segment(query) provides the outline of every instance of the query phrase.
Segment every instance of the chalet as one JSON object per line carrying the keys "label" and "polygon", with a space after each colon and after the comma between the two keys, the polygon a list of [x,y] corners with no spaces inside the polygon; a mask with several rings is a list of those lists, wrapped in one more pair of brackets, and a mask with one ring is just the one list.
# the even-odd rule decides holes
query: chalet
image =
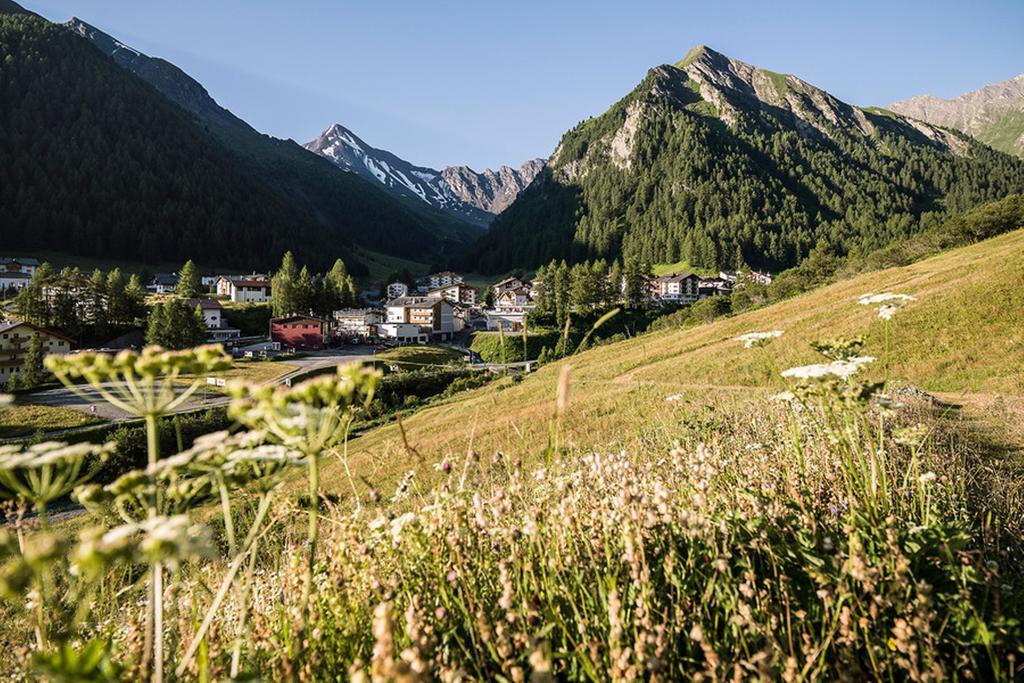
{"label": "chalet", "polygon": [[695,302],[700,298],[700,285],[701,279],[693,273],[673,274],[657,277],[649,282],[651,297],[661,301],[670,303],[689,304]]}
{"label": "chalet", "polygon": [[477,290],[461,283],[457,283],[452,285],[431,290],[427,294],[428,297],[436,297],[443,298],[454,304],[464,304],[470,306],[476,305],[477,301]]}
{"label": "chalet", "polygon": [[409,291],[408,285],[402,282],[392,282],[386,286],[386,299],[390,301],[391,300],[406,296],[408,295]]}
{"label": "chalet", "polygon": [[197,307],[202,311],[209,341],[220,342],[238,338],[242,335],[239,330],[228,326],[225,319],[223,306],[218,301],[208,298],[193,298],[188,300],[189,307],[194,309]]}
{"label": "chalet", "polygon": [[294,315],[270,320],[270,337],[271,341],[280,343],[282,348],[297,350],[319,350],[327,348],[326,342],[327,330],[327,321],[312,316]]}
{"label": "chalet", "polygon": [[0,323],[0,385],[7,384],[24,366],[31,337],[35,334],[39,335],[44,355],[53,354],[69,354],[73,341],[69,338],[22,321],[10,320]]}
{"label": "chalet", "polygon": [[491,290],[496,297],[503,292],[509,290],[525,289],[528,291],[532,289],[532,283],[528,283],[517,277],[509,277],[491,286]]}
{"label": "chalet", "polygon": [[721,277],[713,278],[701,278],[698,288],[699,292],[699,298],[707,298],[712,296],[731,295],[734,287],[733,283]]}
{"label": "chalet", "polygon": [[378,309],[363,308],[359,309],[345,309],[334,311],[332,316],[335,324],[335,329],[339,336],[348,337],[367,337],[377,335],[377,326],[384,322],[384,312]]}
{"label": "chalet", "polygon": [[232,293],[234,289],[234,283],[245,280],[254,281],[264,281],[269,282],[271,278],[269,274],[253,272],[247,275],[221,275],[216,277],[213,285],[214,291],[218,296],[232,298]]}
{"label": "chalet", "polygon": [[173,293],[177,286],[179,277],[177,273],[156,273],[151,280],[147,288],[150,291],[159,294]]}
{"label": "chalet", "polygon": [[30,257],[0,257],[0,272],[7,273],[24,273],[31,277],[39,266],[40,263],[38,259]]}
{"label": "chalet", "polygon": [[425,281],[427,286],[428,291],[450,286],[454,284],[461,284],[465,282],[462,276],[450,271],[444,271],[442,272],[428,275]]}
{"label": "chalet", "polygon": [[380,326],[382,331],[389,324],[409,324],[418,325],[429,335],[434,338],[449,339],[454,332],[453,306],[448,300],[438,297],[402,297],[391,301],[387,304],[385,325]]}
{"label": "chalet", "polygon": [[[271,301],[271,282],[269,278],[263,275],[255,275],[253,276],[246,276],[236,279],[230,279],[226,288],[228,298],[232,301],[240,303],[265,303]],[[220,290],[220,281],[218,281],[218,293]]]}
{"label": "chalet", "polygon": [[525,286],[512,289],[507,289],[496,295],[494,301],[494,309],[505,310],[523,309],[531,304],[531,299],[530,292]]}

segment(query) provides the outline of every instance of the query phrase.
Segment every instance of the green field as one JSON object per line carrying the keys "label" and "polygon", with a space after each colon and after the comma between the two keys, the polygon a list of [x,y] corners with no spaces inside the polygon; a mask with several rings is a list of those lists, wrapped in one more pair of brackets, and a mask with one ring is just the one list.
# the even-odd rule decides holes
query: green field
{"label": "green field", "polygon": [[19,404],[0,411],[0,439],[30,436],[37,433],[84,426],[103,422],[95,417],[70,408],[51,406]]}
{"label": "green field", "polygon": [[459,352],[446,347],[413,345],[396,347],[374,355],[376,359],[389,364],[396,364],[407,369],[417,369],[431,366],[444,365],[454,362],[460,362],[466,357]]}

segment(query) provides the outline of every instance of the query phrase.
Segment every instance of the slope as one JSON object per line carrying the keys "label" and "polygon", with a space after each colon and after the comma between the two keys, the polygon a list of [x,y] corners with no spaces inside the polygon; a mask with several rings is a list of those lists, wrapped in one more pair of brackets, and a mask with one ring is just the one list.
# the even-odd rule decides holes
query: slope
{"label": "slope", "polygon": [[1024,163],[978,144],[966,136],[888,112],[856,108],[795,77],[760,69],[700,46],[677,64],[655,67],[633,91],[601,115],[583,122],[565,134],[541,176],[493,223],[490,232],[465,255],[465,265],[487,273],[535,266],[554,258],[633,257],[652,263],[686,261],[696,268],[732,268],[744,263],[775,271],[794,265],[822,240],[841,253],[862,253],[905,237],[935,219],[933,213],[964,208],[1024,188]]}
{"label": "slope", "polygon": [[0,225],[5,249],[59,249],[75,254],[151,262],[194,258],[206,263],[244,267],[270,265],[287,247],[318,261],[345,252],[345,242],[336,235],[324,235],[317,226],[292,210],[278,195],[264,191],[258,180],[193,122],[185,112],[62,27],[28,14],[0,14],[0,50],[5,56],[0,71],[0,145],[4,150],[4,162],[0,167]]}
{"label": "slope", "polygon": [[927,95],[894,102],[888,107],[893,111],[937,125],[958,129],[1003,152],[1024,157],[1024,73],[1011,79],[948,99]]}
{"label": "slope", "polygon": [[[569,406],[563,428],[565,441],[575,447],[638,452],[667,447],[691,426],[720,419],[716,406],[733,405],[785,387],[778,370],[819,361],[807,342],[824,338],[867,336],[866,354],[883,358],[883,327],[874,307],[857,305],[857,298],[867,292],[894,291],[915,295],[919,300],[899,313],[893,323],[892,377],[927,391],[958,395],[1024,397],[1024,229],[979,243],[905,266],[870,273],[761,309],[696,328],[658,332],[589,350],[561,363],[543,367],[517,384],[504,379],[498,389],[491,385],[407,417],[402,424],[409,445],[432,462],[473,449],[488,458],[498,450],[510,458],[535,459],[546,447],[561,366],[570,365]],[[350,467],[384,490],[410,468],[429,479],[431,470],[408,453],[397,425],[372,430],[349,444]],[[734,338],[749,331],[784,330],[784,336],[764,350],[745,349]],[[874,367],[869,375],[880,376],[882,367]],[[339,478],[331,484],[342,490]]]}
{"label": "slope", "polygon": [[265,189],[285,199],[293,210],[318,226],[325,232],[367,248],[401,256],[423,256],[424,252],[440,256],[479,236],[479,229],[420,203],[398,198],[359,177],[341,172],[330,163],[289,140],[283,140],[262,134],[216,102],[202,85],[176,66],[162,59],[146,55],[79,19],[74,17],[66,25],[70,30],[88,40],[120,66],[143,79],[165,96],[195,116],[198,122],[239,159],[242,164],[265,185]]}

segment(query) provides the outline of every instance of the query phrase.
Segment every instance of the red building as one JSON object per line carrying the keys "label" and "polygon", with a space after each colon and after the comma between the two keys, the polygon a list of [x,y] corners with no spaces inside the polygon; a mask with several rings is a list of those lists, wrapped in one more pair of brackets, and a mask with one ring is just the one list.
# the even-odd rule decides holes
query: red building
{"label": "red building", "polygon": [[270,336],[272,341],[280,342],[283,348],[288,348],[298,350],[318,350],[327,348],[325,339],[327,321],[311,316],[296,315],[272,319],[270,323]]}

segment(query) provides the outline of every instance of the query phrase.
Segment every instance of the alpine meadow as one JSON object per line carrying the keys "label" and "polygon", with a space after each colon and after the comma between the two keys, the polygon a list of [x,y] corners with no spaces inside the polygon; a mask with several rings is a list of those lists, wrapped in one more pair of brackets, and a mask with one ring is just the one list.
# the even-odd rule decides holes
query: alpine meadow
{"label": "alpine meadow", "polygon": [[[864,0],[849,8],[744,2],[730,8],[663,3],[494,6],[465,3],[389,6],[326,3],[80,3],[85,19],[69,16],[67,2],[0,3],[0,680],[71,682],[188,681],[521,682],[578,681],[1015,681],[1024,677],[1024,133],[1024,80],[1019,28],[1024,8],[997,0],[964,10],[940,4],[910,23],[903,8]],[[752,61],[807,72],[834,92],[701,45],[706,39]]]}

